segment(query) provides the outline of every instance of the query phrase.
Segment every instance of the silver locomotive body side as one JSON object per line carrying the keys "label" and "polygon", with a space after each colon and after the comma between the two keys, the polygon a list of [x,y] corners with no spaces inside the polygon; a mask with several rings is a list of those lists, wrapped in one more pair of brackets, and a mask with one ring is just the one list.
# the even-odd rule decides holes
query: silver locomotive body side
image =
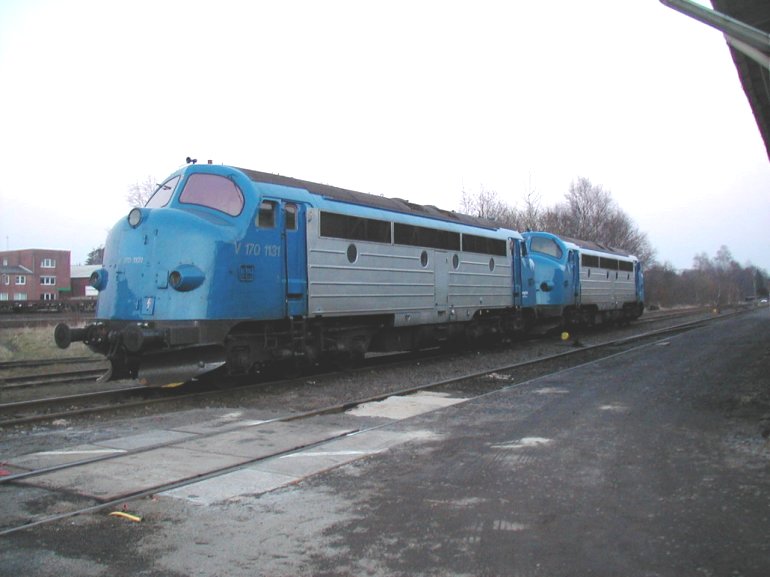
{"label": "silver locomotive body side", "polygon": [[512,273],[510,253],[504,256],[396,244],[391,242],[377,242],[336,238],[322,235],[320,228],[321,210],[314,210],[308,221],[308,315],[317,317],[345,315],[392,316],[393,327],[469,321],[482,309],[505,309],[513,306]]}

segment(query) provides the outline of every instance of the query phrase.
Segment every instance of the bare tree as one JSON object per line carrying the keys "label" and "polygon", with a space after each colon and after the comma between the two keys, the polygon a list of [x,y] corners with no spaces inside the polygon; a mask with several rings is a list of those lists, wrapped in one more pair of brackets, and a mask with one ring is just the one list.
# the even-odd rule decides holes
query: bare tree
{"label": "bare tree", "polygon": [[600,185],[593,185],[589,179],[581,177],[571,183],[564,202],[547,211],[542,218],[543,228],[553,233],[578,239],[598,242],[606,246],[625,251],[638,257],[643,264],[651,263],[655,253],[645,233],[639,230],[632,220],[615,202],[610,193]]}
{"label": "bare tree", "polygon": [[615,203],[610,192],[582,177],[571,184],[563,202],[552,207],[541,208],[539,195],[531,189],[525,194],[522,209],[509,207],[494,191],[482,189],[476,197],[463,189],[462,212],[490,219],[503,226],[517,230],[545,230],[563,236],[593,241],[634,254],[642,261],[645,269],[645,287],[647,303],[662,306],[689,304],[721,305],[738,302],[752,296],[766,297],[770,292],[768,288],[768,273],[750,265],[742,268],[734,259],[728,247],[721,246],[712,260],[706,253],[695,254],[691,269],[676,271],[670,263],[660,264],[653,261],[655,253],[645,233],[639,230],[630,217]]}
{"label": "bare tree", "polygon": [[130,187],[126,199],[130,206],[135,207],[139,207],[144,206],[157,188],[158,185],[156,179],[148,175],[143,182],[137,182]]}
{"label": "bare tree", "polygon": [[475,197],[463,189],[462,191],[461,206],[461,211],[464,213],[493,221],[503,226],[512,227],[516,219],[516,211],[499,198],[496,192],[488,190],[482,187],[479,193]]}
{"label": "bare tree", "polygon": [[462,212],[492,220],[503,226],[519,230],[544,230],[571,238],[594,241],[636,255],[645,266],[653,261],[655,252],[644,232],[640,231],[631,218],[615,203],[610,192],[599,185],[593,185],[589,179],[582,177],[572,182],[563,202],[547,209],[541,209],[539,196],[531,187],[524,197],[524,209],[518,209],[510,206],[500,199],[496,192],[483,189],[475,196],[463,190],[462,197]]}
{"label": "bare tree", "polygon": [[523,208],[517,211],[519,219],[517,228],[524,231],[529,230],[540,230],[542,227],[544,212],[541,206],[541,196],[535,191],[531,189],[524,195]]}
{"label": "bare tree", "polygon": [[662,265],[654,263],[645,270],[645,295],[647,304],[667,307],[681,305],[698,305],[721,306],[738,303],[753,298],[761,298],[767,295],[767,288],[764,283],[766,272],[750,264],[744,268],[733,259],[727,246],[722,246],[713,259],[703,252],[694,256],[692,268],[676,272],[669,263]]}

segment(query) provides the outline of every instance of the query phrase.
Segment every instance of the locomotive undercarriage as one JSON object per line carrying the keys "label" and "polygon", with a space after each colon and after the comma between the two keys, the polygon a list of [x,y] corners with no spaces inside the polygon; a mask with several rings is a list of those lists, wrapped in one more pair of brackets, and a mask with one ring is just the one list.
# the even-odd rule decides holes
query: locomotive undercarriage
{"label": "locomotive undercarriage", "polygon": [[536,320],[528,309],[479,310],[469,322],[451,322],[396,327],[393,315],[336,318],[316,317],[297,317],[273,321],[192,321],[184,323],[98,321],[83,328],[71,328],[66,325],[57,325],[55,332],[56,343],[64,349],[72,342],[81,341],[110,360],[111,369],[101,380],[134,379],[147,386],[160,386],[187,381],[219,369],[230,375],[243,375],[271,370],[284,374],[323,363],[349,367],[362,360],[367,352],[392,352],[444,346],[463,346],[493,342],[520,334],[548,320],[562,324],[588,326],[609,322],[626,322],[637,318],[643,310],[634,302],[620,309],[602,312],[591,306],[566,308],[557,316]]}
{"label": "locomotive undercarriage", "polygon": [[622,307],[603,311],[598,309],[596,305],[589,305],[577,307],[569,307],[565,308],[563,316],[567,325],[574,326],[581,326],[590,327],[602,324],[613,323],[627,323],[638,318],[643,313],[643,305],[633,302],[624,303]]}
{"label": "locomotive undercarriage", "polygon": [[346,367],[359,363],[367,352],[391,352],[434,347],[449,343],[463,343],[478,341],[488,337],[497,338],[504,334],[511,334],[524,328],[523,321],[518,313],[502,314],[498,311],[481,311],[471,322],[427,324],[413,327],[395,327],[393,315],[339,318],[309,318],[299,317],[273,323],[245,323],[233,328],[225,341],[228,373],[235,375],[259,371],[268,368],[284,369],[288,366],[295,370],[323,363]]}
{"label": "locomotive undercarriage", "polygon": [[101,380],[134,379],[147,386],[161,386],[188,381],[220,368],[231,375],[243,375],[271,370],[284,374],[322,363],[329,363],[339,366],[351,366],[362,360],[367,352],[385,352],[411,350],[446,345],[458,346],[490,340],[495,341],[525,330],[528,323],[519,310],[480,310],[471,321],[422,325],[411,327],[395,327],[393,315],[338,318],[315,318],[297,317],[274,321],[253,322],[227,321],[192,321],[185,323],[98,321],[83,328],[71,328],[66,325],[58,325],[54,334],[58,345],[64,349],[72,342],[83,342],[96,352],[110,359],[111,369]]}

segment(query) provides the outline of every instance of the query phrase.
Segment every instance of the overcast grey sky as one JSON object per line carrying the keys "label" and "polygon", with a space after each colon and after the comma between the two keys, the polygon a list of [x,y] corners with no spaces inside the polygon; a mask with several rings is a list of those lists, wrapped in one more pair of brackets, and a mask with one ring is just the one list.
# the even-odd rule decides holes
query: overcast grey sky
{"label": "overcast grey sky", "polygon": [[0,240],[3,248],[63,248],[73,250],[73,263],[84,261],[89,250],[103,243],[108,229],[130,209],[125,198],[131,185],[150,176],[160,180],[191,156],[439,206],[458,210],[462,191],[493,190],[514,206],[533,188],[546,206],[561,200],[571,181],[582,175],[603,186],[649,236],[661,261],[688,268],[697,252],[714,253],[727,244],[736,260],[770,269],[770,163],[722,34],[652,0],[553,0],[548,2],[438,1],[198,1],[0,0]]}

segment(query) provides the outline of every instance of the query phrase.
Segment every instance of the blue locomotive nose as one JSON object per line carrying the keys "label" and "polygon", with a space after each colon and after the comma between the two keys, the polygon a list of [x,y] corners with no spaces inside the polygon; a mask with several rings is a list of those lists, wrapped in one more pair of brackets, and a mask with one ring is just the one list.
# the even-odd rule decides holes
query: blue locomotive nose
{"label": "blue locomotive nose", "polygon": [[218,300],[203,270],[214,270],[222,248],[233,245],[234,227],[210,217],[171,208],[159,209],[134,209],[128,217],[117,224],[109,235],[105,249],[105,266],[92,275],[90,284],[100,291],[96,317],[131,321],[161,320],[168,319],[185,320],[210,318],[212,304]]}

